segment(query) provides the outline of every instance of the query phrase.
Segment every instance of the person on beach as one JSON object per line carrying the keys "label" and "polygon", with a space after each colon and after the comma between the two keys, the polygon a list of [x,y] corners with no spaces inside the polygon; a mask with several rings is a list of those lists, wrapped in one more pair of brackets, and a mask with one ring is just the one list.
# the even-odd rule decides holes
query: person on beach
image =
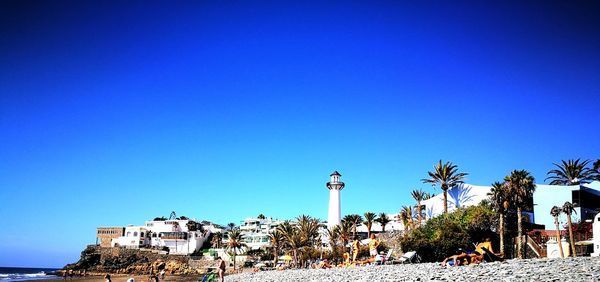
{"label": "person on beach", "polygon": [[217,258],[218,262],[218,272],[219,278],[221,282],[224,282],[224,277],[226,266],[224,260],[220,257]]}
{"label": "person on beach", "polygon": [[377,249],[377,248],[380,244],[379,240],[376,239],[375,234],[371,234],[370,240],[368,244],[369,250],[369,254],[371,258],[373,258],[378,254]]}
{"label": "person on beach", "polygon": [[332,267],[328,260],[326,259],[322,260],[318,265],[317,268],[320,269],[327,269],[332,268]]}
{"label": "person on beach", "polygon": [[112,282],[111,279],[110,273],[109,275],[108,273],[104,276],[105,282]]}
{"label": "person on beach", "polygon": [[67,279],[67,271],[65,271],[67,270],[63,271],[62,276],[64,281],[65,280]]}
{"label": "person on beach", "polygon": [[471,256],[463,252],[460,253],[449,257],[448,257],[442,261],[441,266],[445,267],[446,265],[453,266],[457,266],[469,263]]}
{"label": "person on beach", "polygon": [[74,275],[74,273],[72,269],[68,271],[69,279],[72,280]]}
{"label": "person on beach", "polygon": [[355,238],[351,245],[352,261],[353,262],[355,262],[359,252],[360,248],[360,243],[357,238]]}

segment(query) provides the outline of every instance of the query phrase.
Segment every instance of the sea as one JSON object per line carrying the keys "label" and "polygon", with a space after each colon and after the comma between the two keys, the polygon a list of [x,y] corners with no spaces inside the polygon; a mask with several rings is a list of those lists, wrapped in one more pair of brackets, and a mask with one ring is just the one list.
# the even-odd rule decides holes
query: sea
{"label": "sea", "polygon": [[12,267],[0,267],[0,281],[16,281],[35,280],[50,279],[57,278],[57,276],[47,274],[55,271],[58,269],[46,268],[34,268]]}

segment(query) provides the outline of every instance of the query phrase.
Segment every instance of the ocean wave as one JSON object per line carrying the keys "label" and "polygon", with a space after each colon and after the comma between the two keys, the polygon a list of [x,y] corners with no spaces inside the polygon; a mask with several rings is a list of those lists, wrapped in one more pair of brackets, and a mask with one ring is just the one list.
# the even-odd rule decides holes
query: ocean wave
{"label": "ocean wave", "polygon": [[4,273],[0,273],[0,281],[17,281],[30,280],[45,279],[54,278],[57,276],[51,275],[47,275],[44,271],[37,273],[12,273],[8,274]]}

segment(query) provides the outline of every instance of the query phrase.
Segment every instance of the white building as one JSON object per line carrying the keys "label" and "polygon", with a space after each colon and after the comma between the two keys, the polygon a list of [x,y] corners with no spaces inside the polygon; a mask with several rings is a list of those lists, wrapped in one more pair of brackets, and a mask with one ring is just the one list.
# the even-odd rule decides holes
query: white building
{"label": "white building", "polygon": [[[489,198],[488,194],[491,190],[491,186],[479,186],[468,184],[461,184],[447,190],[448,205],[448,212],[451,212],[460,207],[465,207],[477,205],[482,201]],[[427,200],[421,202],[421,204],[425,206],[425,218],[429,219],[437,216],[443,214],[444,210],[444,197],[442,192]]]}
{"label": "white building", "polygon": [[193,220],[155,220],[146,222],[144,226],[134,226],[132,225],[125,227],[124,236],[112,239],[112,247],[138,248],[149,247],[162,248],[167,247],[170,254],[190,254],[200,249],[208,237],[211,233],[209,229],[205,230]]}
{"label": "white building", "polygon": [[[550,211],[553,206],[557,206],[561,207],[567,201],[571,202],[575,207],[575,213],[573,215],[573,221],[593,219],[596,214],[600,211],[600,181],[596,181],[587,184],[567,186],[554,185],[536,184],[536,189],[533,195],[533,212],[529,214],[531,221],[539,225],[545,225],[546,229],[554,229],[554,218],[550,215]],[[491,191],[491,186],[479,186],[468,184],[460,184],[448,190],[448,212],[455,211],[458,207],[465,207],[477,205],[484,200],[489,199],[488,193]],[[430,199],[421,202],[425,207],[425,212],[426,220],[435,217],[443,213],[443,193],[439,193]],[[560,218],[563,225],[566,221],[563,214]]]}
{"label": "white building", "polygon": [[[278,226],[285,221],[271,218],[255,218],[251,217],[244,220],[239,227],[242,237],[242,241],[246,244],[246,248],[251,249],[257,249],[266,248],[270,247],[270,242],[269,233],[275,230]],[[224,232],[222,242],[227,244],[228,240],[227,233]]]}
{"label": "white building", "polygon": [[[534,219],[535,223],[545,225],[547,229],[555,229],[554,218],[550,215],[550,211],[553,206],[557,206],[562,207],[567,200],[575,206],[575,212],[572,216],[573,223],[582,220],[592,220],[600,210],[600,181],[593,181],[595,182],[579,185],[564,186],[554,185],[546,185],[538,184],[534,193]],[[562,214],[560,218],[561,226],[566,223],[566,217]]]}
{"label": "white building", "polygon": [[[397,231],[403,231],[404,227],[403,223],[399,220],[398,214],[390,214],[386,215],[390,218],[390,222],[385,226],[385,230],[386,232]],[[373,222],[372,226],[371,227],[371,232],[376,233],[378,233],[382,232],[382,228],[381,224],[377,222]],[[357,233],[368,233],[367,225],[363,223],[358,226],[357,227]]]}

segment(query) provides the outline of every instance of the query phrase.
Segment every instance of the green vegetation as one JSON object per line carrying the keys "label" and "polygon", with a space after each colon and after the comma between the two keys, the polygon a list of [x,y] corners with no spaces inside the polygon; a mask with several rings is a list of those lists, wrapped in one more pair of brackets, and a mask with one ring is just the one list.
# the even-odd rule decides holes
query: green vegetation
{"label": "green vegetation", "polygon": [[377,222],[381,224],[382,228],[382,232],[385,232],[385,226],[392,220],[384,213],[380,213],[376,219],[374,220]]}
{"label": "green vegetation", "polygon": [[242,241],[242,235],[239,230],[235,229],[233,229],[228,232],[228,236],[227,249],[232,257],[233,257],[233,265],[234,271],[236,268],[236,256],[242,249],[246,244]]}
{"label": "green vegetation", "polygon": [[496,238],[495,228],[496,224],[496,216],[490,204],[486,200],[479,205],[465,208],[460,208],[453,212],[444,214],[429,220],[423,225],[415,228],[400,239],[400,244],[403,250],[408,251],[417,251],[423,260],[429,262],[440,261],[449,255],[454,254],[458,248],[467,249],[473,249],[472,242],[480,242],[488,237],[494,239]]}
{"label": "green vegetation", "polygon": [[376,218],[376,214],[372,212],[365,212],[364,215],[364,219],[366,219],[362,222],[366,225],[368,233],[368,235],[366,236],[370,237],[371,235],[371,230],[373,223]]}
{"label": "green vegetation", "polygon": [[582,161],[579,159],[574,160],[568,160],[566,161],[562,160],[560,165],[555,163],[556,169],[551,170],[547,173],[548,177],[544,180],[552,180],[549,185],[578,185],[582,183],[587,183],[592,181],[597,177],[596,173],[600,160],[594,163],[594,169],[591,169],[586,166],[590,163],[590,160],[586,160]]}
{"label": "green vegetation", "polygon": [[522,214],[524,208],[530,207],[532,198],[535,190],[534,178],[527,170],[515,170],[511,172],[512,173],[504,178],[509,197],[509,201],[512,206],[516,207],[517,213],[517,258],[523,258],[523,218]]}

